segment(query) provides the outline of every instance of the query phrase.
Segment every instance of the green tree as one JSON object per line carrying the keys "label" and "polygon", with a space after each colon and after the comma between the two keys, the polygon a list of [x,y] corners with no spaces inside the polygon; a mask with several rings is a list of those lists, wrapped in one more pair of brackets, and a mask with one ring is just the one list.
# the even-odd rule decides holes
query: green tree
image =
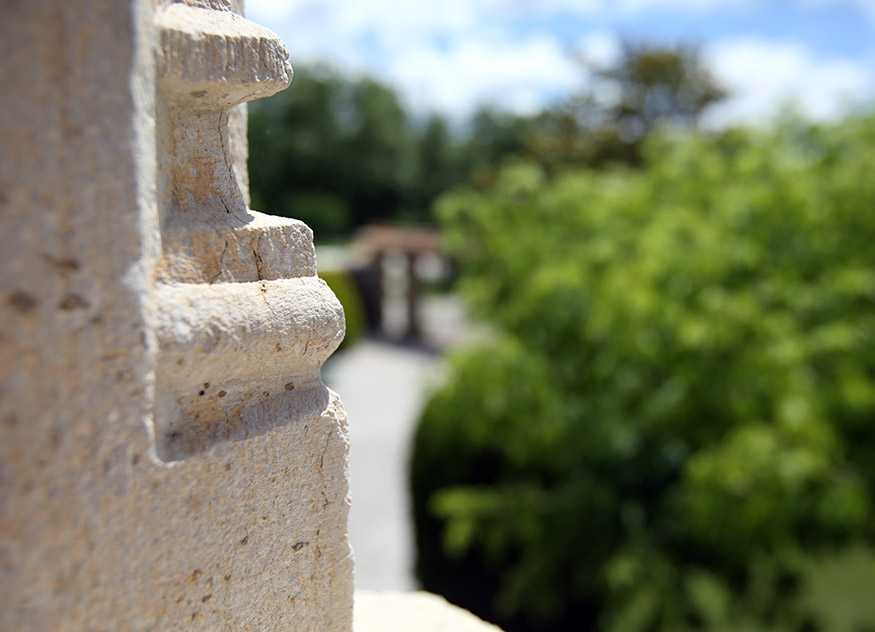
{"label": "green tree", "polygon": [[513,630],[864,630],[875,626],[873,604],[849,588],[875,580],[875,353],[875,224],[870,220],[875,201],[875,115],[824,128],[790,121],[773,133],[734,131],[715,139],[692,135],[651,135],[642,147],[643,169],[575,170],[549,180],[538,166],[521,162],[504,168],[492,189],[458,191],[438,203],[449,250],[461,263],[462,287],[475,313],[496,327],[497,339],[456,355],[447,381],[428,401],[415,437],[411,470],[420,577],[425,586]]}
{"label": "green tree", "polygon": [[430,212],[432,203],[441,194],[460,183],[465,182],[467,175],[463,151],[460,144],[453,136],[446,121],[440,116],[430,116],[417,140],[416,173],[416,185],[413,192],[412,208],[428,212],[427,219],[431,219]]}
{"label": "green tree", "polygon": [[430,223],[432,202],[443,192],[467,181],[472,170],[487,163],[495,164],[495,157],[522,145],[519,120],[499,138],[483,131],[482,119],[491,121],[494,129],[502,129],[504,117],[484,113],[474,121],[472,135],[451,128],[442,116],[433,115],[424,120],[415,120],[405,111],[395,90],[370,78],[348,78],[332,70],[320,66],[298,68],[292,88],[268,99],[257,101],[250,106],[250,173],[254,208],[305,220],[320,238],[346,235],[356,227],[376,221]]}
{"label": "green tree", "polygon": [[292,88],[273,97],[253,103],[250,108],[250,170],[253,207],[275,214],[299,218],[308,223],[320,237],[340,235],[371,220],[397,217],[408,203],[414,183],[417,134],[393,90],[369,78],[349,79],[329,70],[317,67],[297,69]]}
{"label": "green tree", "polygon": [[[571,165],[603,165],[615,162],[639,164],[641,138],[660,123],[693,124],[708,105],[723,95],[702,67],[696,50],[687,48],[670,49],[628,44],[618,64],[593,71],[597,80],[591,91],[571,98],[549,111],[534,117],[521,117],[489,110],[478,111],[468,124],[453,129],[438,115],[417,122],[405,111],[395,90],[371,78],[349,78],[322,66],[298,68],[291,89],[250,105],[250,175],[253,207],[270,213],[302,219],[313,228],[318,238],[342,236],[364,224],[376,221],[432,222],[431,205],[442,192],[467,182],[486,189],[495,183],[500,162],[511,155],[532,157],[551,171]],[[617,100],[608,103],[595,97],[603,93],[617,94]]]}
{"label": "green tree", "polygon": [[709,107],[727,95],[703,64],[698,49],[688,46],[667,47],[642,43],[624,42],[619,59],[613,65],[602,67],[588,65],[585,69],[592,79],[587,90],[572,96],[537,119],[539,132],[529,137],[528,151],[548,167],[568,165],[600,165],[616,162],[638,165],[641,161],[641,143],[656,127],[695,128],[702,114]]}
{"label": "green tree", "polygon": [[472,184],[480,188],[490,188],[495,182],[500,165],[507,157],[525,155],[528,140],[536,125],[536,119],[529,117],[523,117],[488,109],[481,109],[472,116],[464,143],[464,166]]}
{"label": "green tree", "polygon": [[632,142],[645,138],[657,124],[665,123],[676,126],[694,126],[708,106],[724,98],[726,94],[703,64],[698,49],[688,46],[668,48],[626,42],[623,46],[621,61],[615,66],[597,71],[600,83],[613,84],[619,92],[618,100],[610,109],[610,116],[622,139]]}

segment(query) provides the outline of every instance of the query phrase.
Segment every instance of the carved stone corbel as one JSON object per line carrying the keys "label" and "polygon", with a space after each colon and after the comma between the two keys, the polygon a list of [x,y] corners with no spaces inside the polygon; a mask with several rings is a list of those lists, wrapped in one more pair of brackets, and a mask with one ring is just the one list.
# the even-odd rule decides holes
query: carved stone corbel
{"label": "carved stone corbel", "polygon": [[247,209],[229,158],[228,111],[241,102],[268,96],[288,86],[293,76],[286,49],[274,33],[232,12],[229,1],[190,1],[166,5],[158,11],[157,106],[159,192],[162,256],[156,271],[156,335],[159,345],[156,373],[155,435],[157,455],[166,462],[177,461],[221,441],[242,439],[288,421],[276,418],[296,406],[326,404],[313,390],[322,388],[318,370],[343,338],[344,320],[341,307],[328,287],[317,276],[311,229],[299,221],[268,216]]}

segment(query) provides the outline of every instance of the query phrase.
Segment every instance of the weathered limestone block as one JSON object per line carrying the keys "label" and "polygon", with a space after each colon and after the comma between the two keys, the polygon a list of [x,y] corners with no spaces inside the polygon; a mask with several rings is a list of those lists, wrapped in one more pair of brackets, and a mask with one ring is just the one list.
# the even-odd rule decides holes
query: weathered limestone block
{"label": "weathered limestone block", "polygon": [[336,397],[322,385],[317,371],[342,338],[343,315],[334,297],[316,277],[311,234],[303,224],[250,212],[239,186],[241,143],[230,144],[228,128],[238,103],[282,89],[292,77],[283,46],[272,33],[235,15],[227,1],[154,2],[150,0],[32,0],[5,7],[0,27],[2,102],[0,109],[0,451],[0,630],[350,630],[352,611],[352,564],[347,538],[346,421]]}

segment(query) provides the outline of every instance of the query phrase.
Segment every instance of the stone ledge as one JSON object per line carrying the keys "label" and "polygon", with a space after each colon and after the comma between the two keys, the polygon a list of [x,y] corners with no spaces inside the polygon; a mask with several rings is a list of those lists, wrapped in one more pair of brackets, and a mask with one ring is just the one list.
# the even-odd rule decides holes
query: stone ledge
{"label": "stone ledge", "polygon": [[451,604],[440,596],[425,592],[376,592],[356,590],[354,600],[354,615],[353,628],[354,632],[502,632],[497,626],[485,622],[469,612]]}

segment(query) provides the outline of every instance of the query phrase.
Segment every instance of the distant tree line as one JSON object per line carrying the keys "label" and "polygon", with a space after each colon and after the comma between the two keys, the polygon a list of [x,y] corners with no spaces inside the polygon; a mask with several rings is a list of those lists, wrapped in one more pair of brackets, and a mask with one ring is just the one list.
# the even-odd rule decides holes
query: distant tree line
{"label": "distant tree line", "polygon": [[456,186],[471,184],[486,189],[494,183],[502,161],[511,156],[525,156],[544,166],[551,173],[573,165],[602,166],[615,163],[640,164],[640,143],[658,123],[693,126],[704,108],[724,95],[701,65],[695,48],[665,48],[627,44],[618,62],[610,67],[591,69],[594,80],[589,91],[571,96],[536,116],[522,117],[487,109],[479,111],[466,123],[454,126],[438,114],[419,120],[405,110],[398,92],[371,77],[350,78],[325,66],[298,67],[291,88],[269,99],[250,104],[250,172],[253,209],[301,219],[314,229],[317,239],[344,237],[357,227],[372,222],[431,223],[433,202],[440,194]]}

